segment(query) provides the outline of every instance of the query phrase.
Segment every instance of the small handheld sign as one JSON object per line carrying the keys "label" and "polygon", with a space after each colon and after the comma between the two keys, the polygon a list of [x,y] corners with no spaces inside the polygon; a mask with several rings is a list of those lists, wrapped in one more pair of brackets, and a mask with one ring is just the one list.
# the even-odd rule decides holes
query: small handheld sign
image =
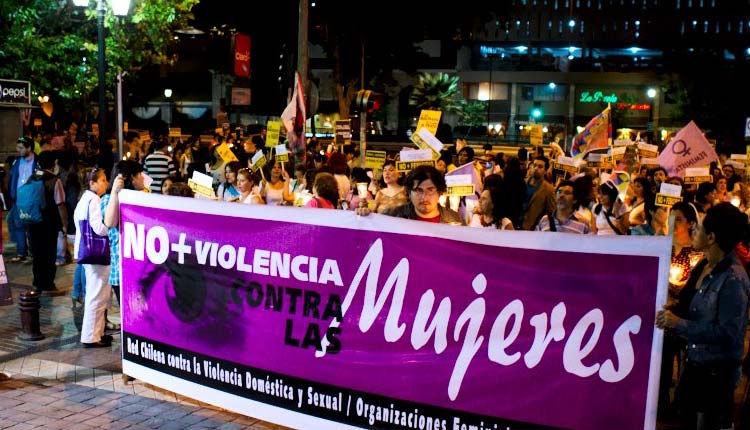
{"label": "small handheld sign", "polygon": [[662,183],[659,192],[656,196],[655,202],[656,206],[671,208],[671,206],[678,202],[682,200],[681,194],[682,190],[682,186],[665,183]]}
{"label": "small handheld sign", "polygon": [[275,155],[276,161],[283,162],[288,162],[289,160],[289,154],[285,144],[279,144],[274,147],[275,149]]}
{"label": "small handheld sign", "polygon": [[252,157],[251,162],[251,170],[252,168],[253,172],[257,172],[260,169],[265,165],[267,160],[266,159],[264,154],[260,151],[259,151]]}
{"label": "small handheld sign", "polygon": [[466,174],[464,175],[450,175],[445,177],[447,188],[447,194],[450,196],[461,196],[474,195],[475,191],[471,175]]}
{"label": "small handheld sign", "polygon": [[710,174],[709,168],[705,167],[706,168],[687,168],[685,172],[684,183],[685,185],[694,184],[699,184],[705,182],[712,182],[713,178]]}

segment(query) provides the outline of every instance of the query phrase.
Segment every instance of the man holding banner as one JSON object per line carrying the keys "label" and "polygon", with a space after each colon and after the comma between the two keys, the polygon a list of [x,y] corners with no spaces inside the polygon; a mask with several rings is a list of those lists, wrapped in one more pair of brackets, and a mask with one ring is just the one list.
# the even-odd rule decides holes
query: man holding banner
{"label": "man holding banner", "polygon": [[[433,166],[421,165],[412,170],[406,178],[405,184],[408,201],[402,205],[386,209],[382,214],[402,218],[437,223],[442,223],[454,225],[461,225],[465,224],[458,213],[448,208],[442,207],[439,203],[439,197],[448,189],[444,178]],[[371,212],[368,207],[357,208],[357,214],[365,216]]]}

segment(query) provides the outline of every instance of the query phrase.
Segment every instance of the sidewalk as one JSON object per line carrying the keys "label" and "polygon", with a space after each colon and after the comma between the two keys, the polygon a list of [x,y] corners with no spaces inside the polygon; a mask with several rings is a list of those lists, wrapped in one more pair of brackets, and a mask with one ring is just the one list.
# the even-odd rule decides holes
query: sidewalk
{"label": "sidewalk", "polygon": [[[122,376],[120,334],[115,334],[111,348],[82,349],[80,342],[72,311],[70,295],[75,264],[57,267],[56,285],[65,295],[53,297],[41,296],[40,323],[45,339],[36,342],[22,341],[16,337],[21,331],[18,295],[32,286],[31,263],[6,263],[6,270],[11,287],[13,305],[0,306],[0,370],[10,375],[10,380],[0,382],[0,429],[30,429],[34,428],[55,429],[176,429],[285,429],[280,426],[230,412],[187,398],[140,381],[124,382]],[[5,262],[15,254],[15,244],[4,242]],[[111,320],[119,320],[119,310],[109,314]],[[8,238],[6,229],[2,237]]]}

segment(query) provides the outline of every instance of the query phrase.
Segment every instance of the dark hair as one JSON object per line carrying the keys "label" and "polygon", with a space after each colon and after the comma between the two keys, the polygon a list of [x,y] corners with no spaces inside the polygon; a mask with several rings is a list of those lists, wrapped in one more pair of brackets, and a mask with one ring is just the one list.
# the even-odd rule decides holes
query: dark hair
{"label": "dark hair", "polygon": [[443,176],[435,167],[428,165],[421,165],[410,171],[405,181],[406,189],[408,194],[418,186],[418,185],[427,180],[431,180],[440,194],[447,190],[447,186]]}
{"label": "dark hair", "polygon": [[49,170],[53,168],[55,163],[56,157],[57,159],[55,152],[51,151],[42,151],[37,157],[36,159],[39,165],[42,169]]}
{"label": "dark hair", "polygon": [[545,166],[545,170],[548,170],[550,165],[550,160],[546,157],[542,155],[538,155],[534,158],[535,162],[536,160],[540,160],[544,162]]}
{"label": "dark hair", "polygon": [[327,200],[335,206],[337,206],[339,198],[340,198],[338,190],[338,183],[332,174],[327,172],[320,172],[315,177],[313,186],[315,189],[318,196]]}
{"label": "dark hair", "polygon": [[599,187],[599,193],[605,195],[609,198],[610,205],[614,206],[615,203],[618,197],[619,192],[615,184],[610,181],[606,181],[601,183]]}
{"label": "dark hair", "polygon": [[330,155],[329,164],[331,170],[333,174],[346,174],[347,168],[346,159],[345,155],[339,152],[336,152]]}
{"label": "dark hair", "polygon": [[708,194],[716,190],[715,184],[711,182],[704,182],[699,184],[696,193],[695,197],[695,201],[700,204],[704,204],[707,203],[706,199]]}
{"label": "dark hair", "polygon": [[502,176],[498,174],[491,174],[487,176],[486,176],[484,180],[484,187],[485,189],[490,187],[501,188],[502,188],[504,182]]}
{"label": "dark hair", "polygon": [[182,182],[174,182],[167,192],[167,195],[173,196],[186,197],[190,198],[194,197],[194,191],[186,183]]}
{"label": "dark hair", "polygon": [[666,169],[663,167],[659,166],[654,168],[649,171],[649,176],[653,177],[657,171],[661,171],[664,172],[665,177],[668,177],[668,173]]}
{"label": "dark hair", "polygon": [[34,146],[34,142],[33,140],[26,137],[21,137],[16,141],[17,145],[19,143],[23,145],[26,149],[32,149]]}
{"label": "dark hair", "polygon": [[713,233],[717,244],[721,250],[727,253],[732,251],[745,235],[748,228],[748,217],[730,203],[723,202],[714,206],[708,210],[702,224],[706,234]]}
{"label": "dark hair", "polygon": [[[575,190],[575,184],[573,181],[569,180],[561,180],[563,181],[559,182],[555,189],[558,190],[562,187],[564,186],[568,186]],[[575,193],[574,196],[575,198]]]}
{"label": "dark hair", "polygon": [[653,199],[645,200],[644,205],[644,213],[646,220],[647,223],[650,224],[653,218],[653,213],[654,213],[658,210],[659,206],[656,205],[656,202],[654,197]]}
{"label": "dark hair", "polygon": [[592,191],[594,188],[594,183],[592,177],[585,175],[578,178],[574,180],[573,187],[575,200],[579,207],[588,207],[591,202]]}
{"label": "dark hair", "polygon": [[[367,171],[363,168],[359,167],[355,167],[352,169],[351,176],[352,182],[357,183],[365,183],[370,184],[371,180],[367,174]],[[356,186],[354,189],[354,194],[357,195],[359,194],[358,188]]]}
{"label": "dark hair", "polygon": [[697,208],[690,203],[685,201],[681,201],[674,204],[671,209],[673,210],[679,210],[684,216],[688,222],[694,223],[698,223],[697,216]]}
{"label": "dark hair", "polygon": [[459,157],[461,153],[465,151],[468,156],[470,162],[473,160],[475,156],[475,152],[473,148],[469,146],[464,146],[460,151],[459,150],[457,154]]}
{"label": "dark hair", "polygon": [[143,171],[143,166],[139,163],[133,160],[122,160],[116,164],[112,171],[109,187],[107,192],[111,192],[112,186],[117,176],[121,174],[126,182],[123,188],[133,190],[132,178]]}

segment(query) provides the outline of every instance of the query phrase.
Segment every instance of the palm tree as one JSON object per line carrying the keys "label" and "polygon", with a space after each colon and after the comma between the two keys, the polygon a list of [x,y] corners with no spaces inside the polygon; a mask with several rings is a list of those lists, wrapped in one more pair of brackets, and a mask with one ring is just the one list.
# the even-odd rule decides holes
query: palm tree
{"label": "palm tree", "polygon": [[459,79],[457,76],[452,76],[446,73],[438,73],[434,74],[426,73],[421,73],[418,77],[415,85],[409,99],[409,105],[414,106],[418,110],[439,110],[445,112],[459,112],[461,109]]}

